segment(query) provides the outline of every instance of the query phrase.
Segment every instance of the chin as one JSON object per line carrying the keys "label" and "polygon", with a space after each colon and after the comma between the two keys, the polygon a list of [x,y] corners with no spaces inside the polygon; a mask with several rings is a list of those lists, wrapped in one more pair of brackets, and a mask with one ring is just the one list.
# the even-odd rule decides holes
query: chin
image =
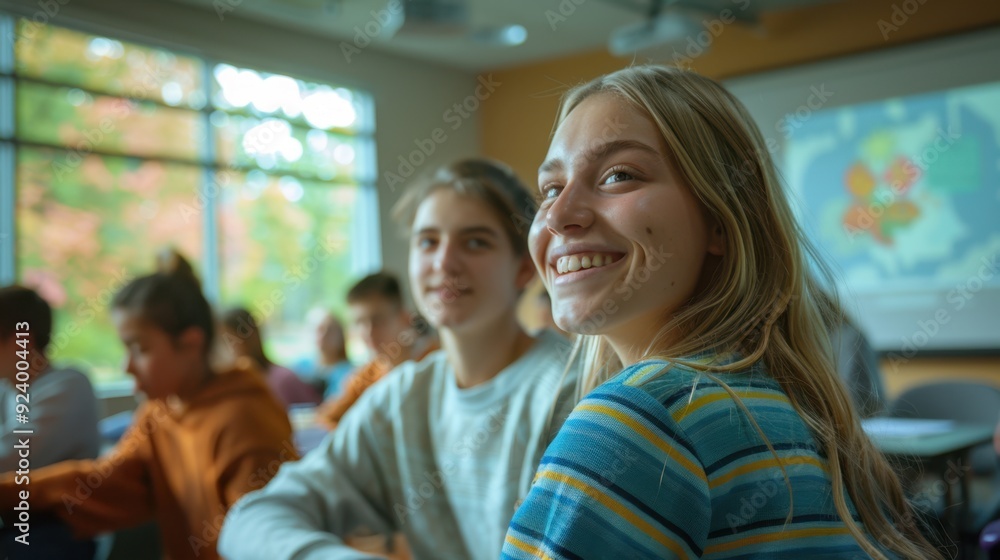
{"label": "chin", "polygon": [[443,316],[437,317],[436,328],[446,328],[454,330],[460,329],[469,322],[463,317],[457,317],[445,315]]}
{"label": "chin", "polygon": [[598,335],[603,333],[606,327],[607,317],[602,313],[596,313],[590,315],[570,317],[566,316],[558,318],[555,322],[558,327],[569,333],[584,335]]}

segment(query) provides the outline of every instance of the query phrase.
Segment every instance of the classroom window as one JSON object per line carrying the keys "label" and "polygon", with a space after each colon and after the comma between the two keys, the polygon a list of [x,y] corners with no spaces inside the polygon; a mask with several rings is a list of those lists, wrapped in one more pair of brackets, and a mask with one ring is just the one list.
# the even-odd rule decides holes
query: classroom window
{"label": "classroom window", "polygon": [[357,276],[378,267],[377,213],[374,201],[374,120],[370,97],[361,91],[261,71],[0,14],[0,21],[17,39],[0,46],[0,88],[9,99],[0,105],[0,212],[14,235],[0,235],[0,283],[16,281],[38,288],[57,311],[51,354],[56,361],[83,365],[99,385],[124,381],[123,354],[107,313],[109,297],[129,280],[151,270],[155,251],[168,245],[178,248],[198,267],[206,294],[219,307],[243,304],[268,323],[272,355],[288,361],[310,351],[312,338],[304,318],[316,307],[340,309],[346,289]]}

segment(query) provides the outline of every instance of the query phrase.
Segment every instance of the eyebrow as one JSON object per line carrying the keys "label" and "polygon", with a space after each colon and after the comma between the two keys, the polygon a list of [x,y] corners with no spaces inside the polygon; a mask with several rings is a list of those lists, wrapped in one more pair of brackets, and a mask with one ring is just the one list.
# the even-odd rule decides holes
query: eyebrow
{"label": "eyebrow", "polygon": [[122,340],[123,345],[128,346],[141,342],[138,336],[129,336],[127,337],[123,337]]}
{"label": "eyebrow", "polygon": [[[577,162],[603,159],[617,152],[628,150],[638,150],[657,157],[662,157],[660,153],[655,149],[644,143],[634,140],[616,140],[597,145],[590,148],[583,154],[577,158]],[[565,166],[562,160],[558,159],[552,159],[543,163],[539,169],[539,174],[552,171],[562,170]]]}

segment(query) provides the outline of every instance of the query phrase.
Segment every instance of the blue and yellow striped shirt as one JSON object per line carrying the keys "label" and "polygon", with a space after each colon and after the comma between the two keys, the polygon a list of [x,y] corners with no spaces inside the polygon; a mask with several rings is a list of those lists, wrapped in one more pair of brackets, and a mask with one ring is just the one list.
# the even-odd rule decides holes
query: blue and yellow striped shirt
{"label": "blue and yellow striped shirt", "polygon": [[787,485],[777,461],[743,411],[721,385],[691,369],[661,361],[646,361],[629,367],[595,390],[579,403],[546,452],[529,493],[510,524],[502,551],[502,559],[552,558],[557,559],[705,558],[720,559],[868,559],[835,511],[827,464],[811,433],[776,381],[757,368],[738,374],[727,374],[722,378],[738,394],[781,459],[790,481]]}

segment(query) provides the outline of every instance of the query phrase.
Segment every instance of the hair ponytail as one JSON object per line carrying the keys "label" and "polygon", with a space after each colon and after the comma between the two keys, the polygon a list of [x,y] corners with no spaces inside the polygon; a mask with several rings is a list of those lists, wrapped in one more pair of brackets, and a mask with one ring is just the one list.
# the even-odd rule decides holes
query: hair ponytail
{"label": "hair ponytail", "polygon": [[200,283],[190,263],[173,248],[161,251],[156,258],[156,272],[133,280],[117,293],[111,303],[111,308],[135,313],[144,320],[163,330],[172,337],[176,337],[189,328],[194,327],[204,331],[205,342],[204,353],[208,355],[214,341],[215,324],[211,308],[200,287]]}
{"label": "hair ponytail", "polygon": [[196,284],[200,284],[192,266],[175,248],[165,248],[156,255],[156,270],[158,273],[183,279],[192,281]]}

